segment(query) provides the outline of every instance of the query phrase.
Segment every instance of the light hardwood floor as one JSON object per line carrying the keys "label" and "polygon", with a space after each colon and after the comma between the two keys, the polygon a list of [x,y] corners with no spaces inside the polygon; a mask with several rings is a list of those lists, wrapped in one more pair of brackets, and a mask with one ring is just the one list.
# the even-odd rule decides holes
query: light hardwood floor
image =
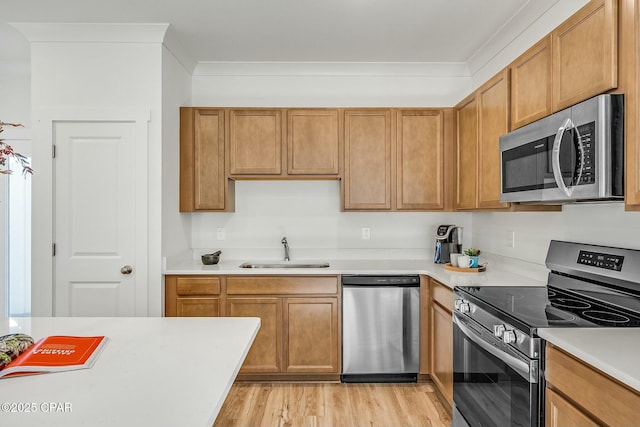
{"label": "light hardwood floor", "polygon": [[236,383],[232,388],[215,422],[214,427],[247,427],[306,426],[321,427],[400,426],[404,427],[425,426],[449,426],[451,422],[449,413],[442,404],[437,395],[432,383],[403,384],[260,384]]}

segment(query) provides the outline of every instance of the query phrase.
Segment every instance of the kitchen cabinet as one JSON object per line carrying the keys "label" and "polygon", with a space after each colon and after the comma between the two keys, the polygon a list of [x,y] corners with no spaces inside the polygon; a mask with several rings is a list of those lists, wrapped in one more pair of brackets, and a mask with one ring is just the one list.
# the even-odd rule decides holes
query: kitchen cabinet
{"label": "kitchen cabinet", "polygon": [[231,176],[258,175],[281,175],[283,171],[282,147],[283,143],[283,109],[230,109],[229,114],[229,163]]}
{"label": "kitchen cabinet", "polygon": [[462,210],[469,209],[506,209],[510,205],[499,201],[501,190],[501,171],[499,141],[499,137],[508,131],[509,123],[509,71],[505,69],[481,87],[457,106],[458,139],[457,154],[457,208]]}
{"label": "kitchen cabinet", "polygon": [[420,338],[419,345],[420,351],[418,380],[422,381],[429,378],[431,370],[430,361],[430,326],[431,322],[430,317],[430,305],[429,276],[420,275]]}
{"label": "kitchen cabinet", "polygon": [[445,167],[445,114],[444,110],[396,110],[396,169],[395,206],[397,210],[442,210],[445,206]]}
{"label": "kitchen cabinet", "polygon": [[546,345],[546,362],[545,375],[547,383],[545,402],[545,425],[552,427],[558,426],[637,425],[640,414],[640,393],[621,383],[573,356],[550,344]]}
{"label": "kitchen cabinet", "polygon": [[477,207],[477,185],[478,173],[477,164],[478,142],[478,126],[479,122],[477,97],[475,92],[456,106],[457,115],[457,162],[456,169],[457,173],[456,182],[457,180],[456,205],[457,209],[473,209]]}
{"label": "kitchen cabinet", "polygon": [[453,323],[452,319],[453,301],[453,290],[434,279],[430,279],[430,350],[431,376],[432,380],[449,405],[452,405],[453,399]]}
{"label": "kitchen cabinet", "polygon": [[201,276],[190,277],[172,276],[166,276],[165,281],[165,315],[168,317],[216,317],[220,315],[220,281],[219,277]]}
{"label": "kitchen cabinet", "polygon": [[515,60],[509,67],[511,78],[510,103],[511,113],[511,130],[515,129],[547,116],[552,113],[552,69],[551,36],[548,35]]}
{"label": "kitchen cabinet", "polygon": [[225,113],[223,109],[206,108],[180,107],[180,212],[211,211],[234,211],[233,188],[233,182],[228,182],[225,170]]}
{"label": "kitchen cabinet", "polygon": [[342,190],[343,194],[343,206],[345,210],[391,210],[392,199],[391,195],[392,183],[391,157],[392,153],[392,117],[390,109],[365,109],[363,110],[345,110],[344,115],[344,154],[345,170]]}
{"label": "kitchen cabinet", "polygon": [[239,373],[278,373],[282,371],[282,303],[281,298],[273,297],[227,297],[227,313],[229,317],[257,317],[261,319],[261,326],[242,366]]}
{"label": "kitchen cabinet", "polygon": [[340,174],[341,126],[341,116],[339,110],[335,109],[287,109],[287,174],[292,175],[325,175],[337,178]]}
{"label": "kitchen cabinet", "polygon": [[337,381],[341,371],[340,358],[340,336],[339,293],[338,278],[333,276],[229,276],[226,279],[226,299],[227,315],[233,317],[260,317],[263,323],[254,343],[240,372],[239,380],[295,380],[299,379]]}
{"label": "kitchen cabinet", "polygon": [[510,93],[509,82],[509,70],[505,69],[478,89],[477,93],[479,114],[478,180],[477,178],[478,208],[503,209],[510,207],[508,203],[501,203],[499,199],[501,192],[501,169],[499,137],[509,131],[509,97]]}
{"label": "kitchen cabinet", "polygon": [[338,321],[338,302],[337,297],[306,297],[304,298],[287,298],[283,299],[284,307],[284,344],[286,365],[283,370],[288,373],[339,373],[340,343]]}
{"label": "kitchen cabinet", "polygon": [[581,101],[617,87],[618,69],[618,25],[617,0],[593,0],[586,5],[556,28],[552,33],[553,71],[553,110],[557,111]]}

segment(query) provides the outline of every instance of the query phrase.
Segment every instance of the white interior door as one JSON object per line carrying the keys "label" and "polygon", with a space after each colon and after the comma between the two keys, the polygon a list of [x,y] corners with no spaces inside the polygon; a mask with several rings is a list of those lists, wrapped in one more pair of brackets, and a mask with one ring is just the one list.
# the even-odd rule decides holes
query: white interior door
{"label": "white interior door", "polygon": [[53,139],[55,149],[54,172],[55,179],[54,192],[54,315],[59,316],[132,316],[136,315],[136,235],[136,122],[107,122],[61,121],[53,124]]}

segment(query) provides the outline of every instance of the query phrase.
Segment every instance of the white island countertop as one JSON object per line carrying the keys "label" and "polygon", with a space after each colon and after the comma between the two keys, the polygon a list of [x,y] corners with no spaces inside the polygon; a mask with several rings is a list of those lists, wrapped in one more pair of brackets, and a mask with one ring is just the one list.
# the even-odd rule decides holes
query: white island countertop
{"label": "white island countertop", "polygon": [[541,338],[571,354],[592,366],[640,392],[640,366],[637,355],[640,351],[640,328],[606,328],[600,327],[598,328],[555,328],[539,329],[538,334]]}
{"label": "white island countertop", "polygon": [[[422,260],[328,260],[330,266],[326,268],[244,268],[238,267],[245,261],[227,260],[215,265],[204,265],[198,260],[180,260],[168,263],[162,274],[169,275],[346,275],[350,274],[373,275],[387,275],[420,274],[429,276],[452,288],[457,285],[464,286],[546,286],[547,283],[494,267],[490,264],[485,272],[454,272],[445,269],[443,264],[437,264],[432,261]],[[281,261],[263,261],[251,260],[257,263],[268,262],[283,262]],[[300,260],[299,263],[315,263],[315,261]]]}
{"label": "white island countertop", "polygon": [[36,340],[48,335],[106,335],[110,340],[91,369],[0,379],[0,425],[16,427],[23,426],[155,426],[194,426],[211,427],[231,387],[260,326],[260,320],[256,318],[0,318],[0,335],[21,332],[30,335]]}

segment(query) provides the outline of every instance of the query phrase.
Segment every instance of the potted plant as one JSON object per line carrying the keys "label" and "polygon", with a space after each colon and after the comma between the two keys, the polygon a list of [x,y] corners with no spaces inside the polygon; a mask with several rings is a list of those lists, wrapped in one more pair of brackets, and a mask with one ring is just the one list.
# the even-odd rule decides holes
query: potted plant
{"label": "potted plant", "polygon": [[479,258],[480,250],[477,248],[469,248],[465,250],[464,249],[464,254],[468,256],[469,256],[470,260],[471,260],[469,266],[471,268],[477,268],[479,264]]}
{"label": "potted plant", "polygon": [[[13,172],[8,167],[7,161],[9,158],[13,158],[20,163],[23,170],[23,175],[32,174],[33,170],[30,166],[29,161],[27,157],[15,151],[11,145],[5,143],[0,134],[0,174],[10,174]],[[2,133],[4,126],[20,127],[20,124],[7,123],[0,121],[0,133]]]}

